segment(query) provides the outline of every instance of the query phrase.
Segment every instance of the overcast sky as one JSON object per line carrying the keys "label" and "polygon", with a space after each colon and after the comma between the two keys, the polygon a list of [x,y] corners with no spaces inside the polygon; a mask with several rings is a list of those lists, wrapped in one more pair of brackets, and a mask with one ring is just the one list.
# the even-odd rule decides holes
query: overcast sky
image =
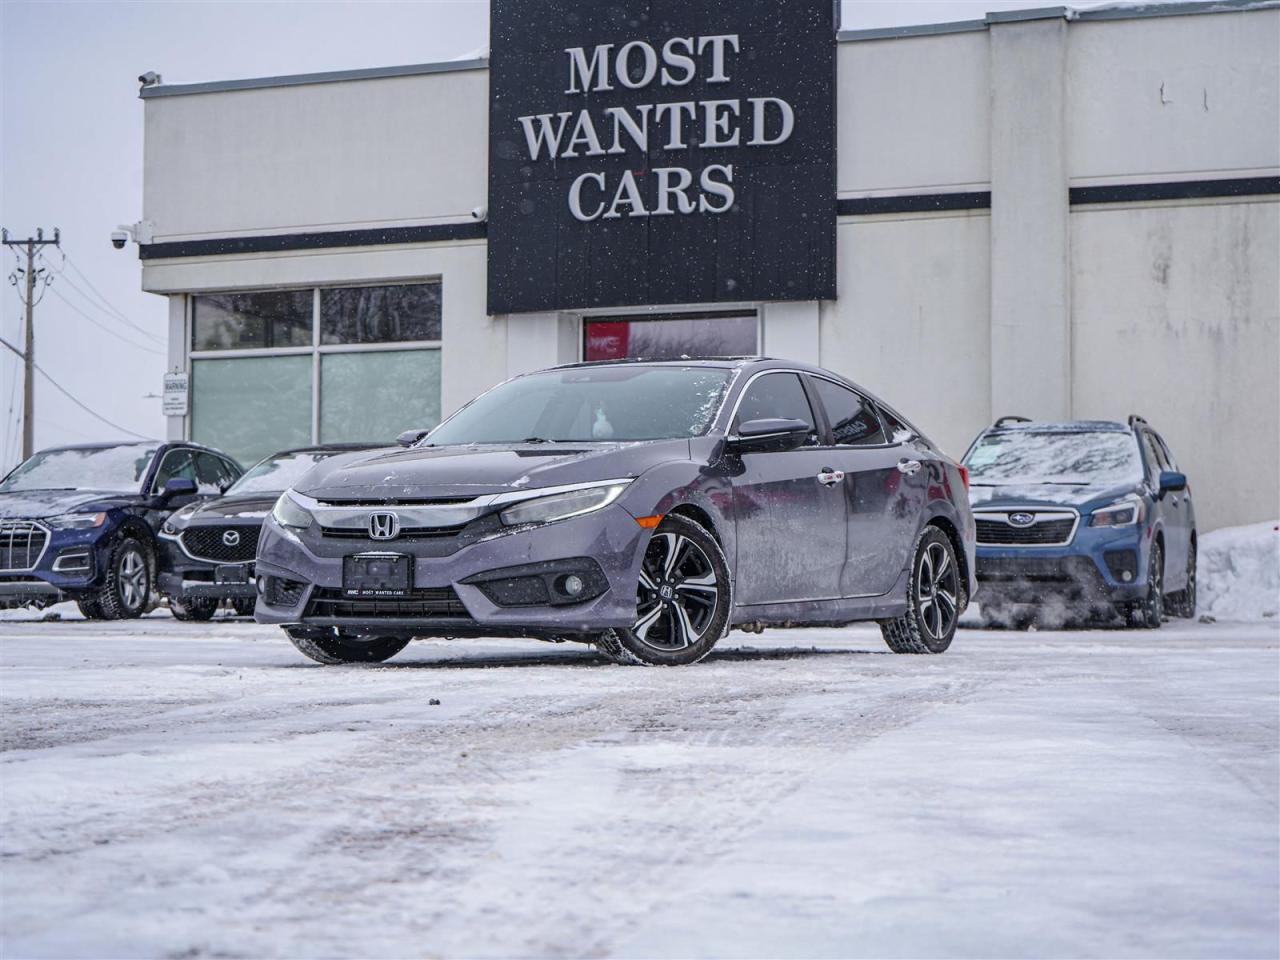
{"label": "overcast sky", "polygon": [[[0,223],[18,238],[60,226],[67,262],[52,250],[43,264],[58,275],[36,311],[36,362],[56,381],[117,428],[94,418],[37,376],[35,431],[36,449],[66,443],[164,434],[158,394],[165,369],[166,304],[162,298],[142,293],[135,247],[115,252],[108,239],[116,225],[140,220],[143,115],[136,77],[149,69],[161,73],[167,84],[447,60],[483,51],[487,44],[488,0],[420,0],[341,2],[232,2],[0,0],[0,158]],[[1041,6],[1040,0],[844,0],[843,27],[854,28],[981,18],[986,11]],[[0,476],[18,461],[20,448],[21,360],[0,346]],[[22,305],[13,287],[0,288],[0,336],[21,348]],[[18,261],[2,250],[6,278]]]}

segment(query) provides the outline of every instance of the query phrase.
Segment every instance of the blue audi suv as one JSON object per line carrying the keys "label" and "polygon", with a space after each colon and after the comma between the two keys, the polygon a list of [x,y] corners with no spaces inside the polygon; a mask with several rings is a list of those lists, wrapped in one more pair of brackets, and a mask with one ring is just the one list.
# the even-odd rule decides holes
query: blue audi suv
{"label": "blue audi suv", "polygon": [[1141,417],[1131,416],[1126,424],[1107,421],[1038,422],[1022,417],[1004,417],[978,435],[963,459],[971,479],[970,498],[977,530],[976,571],[983,619],[990,623],[1025,627],[1038,620],[1052,624],[1084,616],[1122,617],[1130,626],[1158,628],[1166,614],[1192,618],[1196,602],[1196,534],[1194,506],[1189,485],[1161,436]]}
{"label": "blue audi suv", "polygon": [[171,512],[204,496],[215,496],[231,485],[243,471],[237,462],[218,451],[194,443],[153,441],[136,443],[101,443],[46,449],[23,461],[0,482],[0,607],[29,606],[40,608],[61,600],[74,600],[88,619],[121,619],[138,617],[152,607],[158,556],[156,534]]}

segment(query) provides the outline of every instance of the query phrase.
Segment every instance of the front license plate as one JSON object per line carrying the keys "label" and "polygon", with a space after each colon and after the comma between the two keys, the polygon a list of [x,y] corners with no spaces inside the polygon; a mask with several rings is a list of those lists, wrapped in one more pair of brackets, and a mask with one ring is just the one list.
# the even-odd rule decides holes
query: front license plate
{"label": "front license plate", "polygon": [[214,577],[216,584],[245,584],[250,581],[249,564],[222,564],[216,566]]}
{"label": "front license plate", "polygon": [[349,597],[394,597],[407,595],[410,591],[412,580],[412,556],[397,554],[366,554],[345,557],[343,571],[343,594]]}

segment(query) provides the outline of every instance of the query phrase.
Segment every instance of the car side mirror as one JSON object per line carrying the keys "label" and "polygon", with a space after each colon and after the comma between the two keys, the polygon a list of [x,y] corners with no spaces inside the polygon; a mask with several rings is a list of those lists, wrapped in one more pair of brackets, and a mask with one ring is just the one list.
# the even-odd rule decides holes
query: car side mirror
{"label": "car side mirror", "polygon": [[197,495],[198,489],[196,482],[189,478],[176,478],[167,479],[161,494],[161,500],[167,505],[180,506],[176,501],[193,499]]}
{"label": "car side mirror", "polygon": [[414,428],[403,432],[397,436],[396,443],[401,446],[407,448],[413,446],[430,432],[428,428]]}
{"label": "car side mirror", "polygon": [[741,451],[788,450],[801,446],[813,430],[813,426],[804,420],[785,418],[761,418],[740,423],[735,436],[730,438],[730,443],[733,449]]}
{"label": "car side mirror", "polygon": [[1187,485],[1187,479],[1184,473],[1174,471],[1161,471],[1159,478],[1159,487],[1161,492],[1178,492],[1186,489]]}

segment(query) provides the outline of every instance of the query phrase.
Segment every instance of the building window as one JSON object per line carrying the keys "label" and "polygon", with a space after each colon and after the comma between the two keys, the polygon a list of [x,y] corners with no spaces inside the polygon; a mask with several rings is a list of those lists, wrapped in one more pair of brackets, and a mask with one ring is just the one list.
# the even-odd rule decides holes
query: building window
{"label": "building window", "polygon": [[199,295],[191,296],[192,390],[191,438],[222,450],[248,465],[280,449],[324,442],[391,443],[403,429],[432,427],[440,420],[441,283],[423,282],[388,285]]}
{"label": "building window", "polygon": [[627,358],[676,359],[683,357],[721,357],[754,355],[758,353],[758,319],[755,312],[731,311],[708,311],[703,313],[630,316],[598,316],[584,319],[583,360],[607,360]]}
{"label": "building window", "polygon": [[310,290],[202,295],[192,298],[192,350],[224,350],[306,346],[312,342],[313,295]]}

